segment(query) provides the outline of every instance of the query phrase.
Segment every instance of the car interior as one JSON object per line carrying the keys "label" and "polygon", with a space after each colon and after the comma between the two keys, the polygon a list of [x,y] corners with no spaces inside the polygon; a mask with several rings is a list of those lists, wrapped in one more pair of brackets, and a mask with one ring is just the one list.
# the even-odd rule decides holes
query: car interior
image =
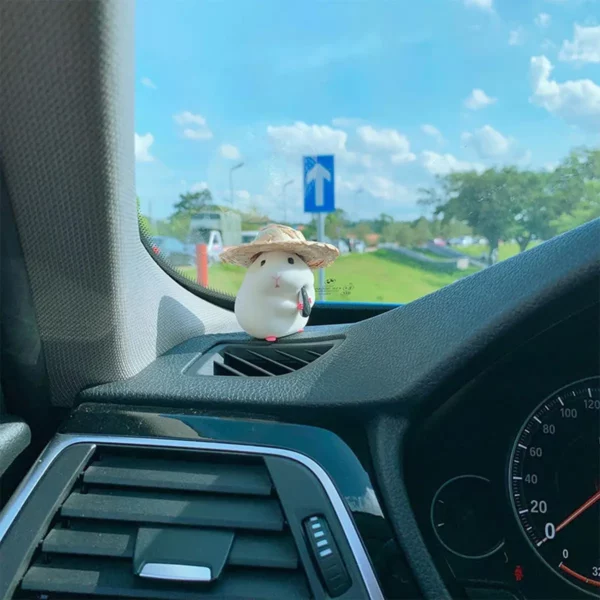
{"label": "car interior", "polygon": [[600,219],[586,224],[405,305],[316,302],[305,332],[270,345],[239,330],[231,298],[198,288],[162,268],[139,230],[135,201],[134,126],[134,3],[128,0],[0,3],[1,394],[0,399],[0,599],[214,598],[431,599],[583,599],[600,595]]}

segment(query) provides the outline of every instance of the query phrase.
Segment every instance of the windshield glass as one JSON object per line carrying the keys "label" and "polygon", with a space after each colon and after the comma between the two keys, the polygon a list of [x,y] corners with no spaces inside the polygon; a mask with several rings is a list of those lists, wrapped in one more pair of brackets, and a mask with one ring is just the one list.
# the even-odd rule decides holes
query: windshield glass
{"label": "windshield glass", "polygon": [[273,1],[165,2],[138,0],[136,23],[136,123],[135,148],[140,225],[160,262],[202,285],[235,295],[246,269],[221,262],[218,255],[230,246],[253,242],[262,226],[280,222],[301,231],[307,240],[321,240],[337,246],[340,256],[318,280],[318,300],[405,303],[517,254],[600,215],[600,27],[596,1],[433,0],[429,2]]}

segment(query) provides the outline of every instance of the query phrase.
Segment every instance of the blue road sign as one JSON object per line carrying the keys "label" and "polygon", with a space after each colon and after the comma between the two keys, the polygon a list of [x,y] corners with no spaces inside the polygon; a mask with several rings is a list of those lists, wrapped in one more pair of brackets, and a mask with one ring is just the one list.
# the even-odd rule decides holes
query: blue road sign
{"label": "blue road sign", "polygon": [[324,155],[320,156],[304,157],[303,162],[304,184],[304,211],[310,213],[327,213],[334,212],[335,208],[334,191],[334,155]]}

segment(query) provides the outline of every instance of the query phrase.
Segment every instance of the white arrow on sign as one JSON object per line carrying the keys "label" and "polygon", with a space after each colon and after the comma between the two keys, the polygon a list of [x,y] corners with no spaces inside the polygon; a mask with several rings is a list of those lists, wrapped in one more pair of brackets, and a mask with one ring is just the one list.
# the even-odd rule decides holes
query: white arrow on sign
{"label": "white arrow on sign", "polygon": [[308,172],[306,176],[306,183],[315,182],[315,206],[319,207],[324,205],[324,200],[323,196],[324,192],[324,180],[331,181],[331,173],[319,163],[317,162]]}

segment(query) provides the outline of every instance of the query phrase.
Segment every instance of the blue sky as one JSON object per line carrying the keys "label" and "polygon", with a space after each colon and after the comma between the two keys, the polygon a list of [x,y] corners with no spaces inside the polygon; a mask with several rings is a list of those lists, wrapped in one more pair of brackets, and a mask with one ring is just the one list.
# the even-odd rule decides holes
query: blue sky
{"label": "blue sky", "polygon": [[600,0],[485,0],[369,1],[351,0],[290,2],[283,0],[138,0],[136,20],[136,183],[143,211],[158,219],[168,215],[181,192],[208,186],[219,203],[228,203],[230,167],[244,162],[233,174],[235,207],[259,209],[273,220],[283,219],[285,202],[288,218],[301,222],[309,217],[302,212],[302,155],[307,154],[336,154],[336,203],[354,218],[370,218],[384,211],[398,219],[418,217],[418,187],[432,185],[435,174],[494,165],[513,164],[535,168],[550,168],[576,145],[600,145]]}

